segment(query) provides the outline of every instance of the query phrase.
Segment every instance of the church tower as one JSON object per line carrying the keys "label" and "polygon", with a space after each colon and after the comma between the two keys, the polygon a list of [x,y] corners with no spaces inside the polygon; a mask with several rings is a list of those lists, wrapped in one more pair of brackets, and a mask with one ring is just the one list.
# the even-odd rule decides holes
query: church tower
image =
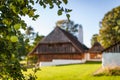
{"label": "church tower", "polygon": [[82,25],[79,25],[78,34],[78,38],[79,42],[83,44],[83,30]]}

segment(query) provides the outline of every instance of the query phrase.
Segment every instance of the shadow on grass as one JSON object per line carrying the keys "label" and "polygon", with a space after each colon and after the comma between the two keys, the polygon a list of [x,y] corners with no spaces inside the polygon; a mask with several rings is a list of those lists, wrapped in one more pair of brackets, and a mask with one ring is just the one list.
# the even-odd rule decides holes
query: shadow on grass
{"label": "shadow on grass", "polygon": [[99,61],[88,61],[84,64],[101,64],[103,62]]}
{"label": "shadow on grass", "polygon": [[59,67],[60,66],[69,66],[74,65],[78,65],[82,64],[80,65],[85,64],[101,64],[101,61],[88,61],[84,63],[78,63],[68,64],[64,64],[56,65],[54,65]]}

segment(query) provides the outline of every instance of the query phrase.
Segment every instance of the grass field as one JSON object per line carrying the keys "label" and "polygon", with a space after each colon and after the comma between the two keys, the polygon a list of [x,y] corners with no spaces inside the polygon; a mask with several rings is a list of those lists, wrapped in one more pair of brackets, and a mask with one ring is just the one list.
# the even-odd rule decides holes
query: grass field
{"label": "grass field", "polygon": [[[40,70],[36,73],[37,77],[37,80],[120,80],[120,76],[93,76],[93,73],[98,69],[101,67],[101,63],[99,62],[88,62],[84,64],[65,65],[61,66],[54,66],[46,67],[42,67],[41,70]],[[31,70],[27,70],[30,72],[31,72]]]}

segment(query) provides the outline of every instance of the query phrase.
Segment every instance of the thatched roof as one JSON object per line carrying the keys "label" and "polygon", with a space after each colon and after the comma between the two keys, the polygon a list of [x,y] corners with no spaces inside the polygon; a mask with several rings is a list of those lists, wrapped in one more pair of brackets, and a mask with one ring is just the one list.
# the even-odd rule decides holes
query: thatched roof
{"label": "thatched roof", "polygon": [[88,52],[91,53],[102,53],[100,52],[104,49],[99,42],[95,42],[93,46],[90,48]]}
{"label": "thatched roof", "polygon": [[28,54],[30,54],[34,52],[37,47],[41,44],[48,44],[61,43],[72,43],[73,46],[81,53],[85,52],[85,51],[89,49],[83,44],[79,42],[77,38],[70,33],[58,27],[57,27],[49,34],[47,35],[49,36],[47,36],[41,40],[38,44],[33,50],[33,51]]}

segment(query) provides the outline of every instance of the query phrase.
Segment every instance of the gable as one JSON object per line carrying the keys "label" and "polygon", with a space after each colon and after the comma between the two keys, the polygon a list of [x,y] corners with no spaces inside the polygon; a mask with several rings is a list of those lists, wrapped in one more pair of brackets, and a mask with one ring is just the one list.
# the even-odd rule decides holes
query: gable
{"label": "gable", "polygon": [[66,42],[70,42],[70,41],[60,29],[56,27],[50,34],[43,39],[40,43],[59,43]]}
{"label": "gable", "polygon": [[[79,52],[77,53],[83,53],[87,50],[89,49],[85,46],[85,45],[80,43],[77,38],[70,33],[64,30],[59,28],[60,27],[56,27],[50,34],[40,41],[38,45],[33,49],[34,50],[29,53],[30,54],[34,54],[35,50],[38,49],[39,49],[39,45],[44,44],[48,44],[46,45],[52,44],[50,45],[59,44],[63,44],[70,43],[72,47],[75,47],[73,48]],[[43,50],[45,49],[44,47]]]}

